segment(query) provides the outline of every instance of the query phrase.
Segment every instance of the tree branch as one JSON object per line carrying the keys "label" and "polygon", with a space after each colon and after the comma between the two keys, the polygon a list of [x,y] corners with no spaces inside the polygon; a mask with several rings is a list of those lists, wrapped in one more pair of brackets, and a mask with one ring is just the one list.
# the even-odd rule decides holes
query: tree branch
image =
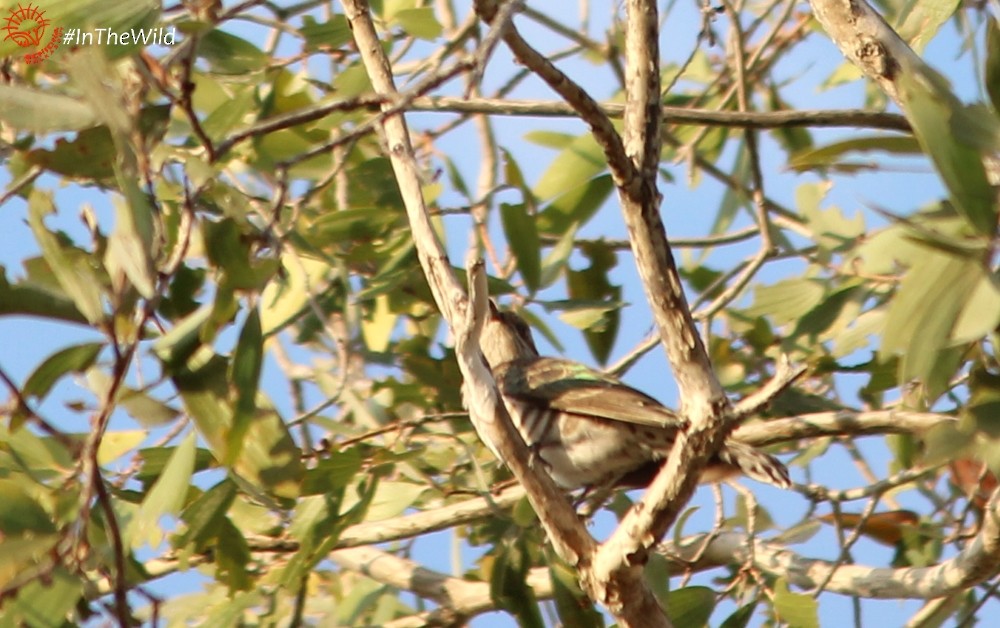
{"label": "tree branch", "polygon": [[[898,114],[860,110],[803,110],[760,112],[719,111],[705,109],[664,106],[660,108],[664,123],[759,129],[806,127],[830,128],[847,127],[882,129],[910,133],[912,129],[904,117]],[[578,117],[579,113],[568,104],[563,102],[491,98],[434,96],[417,96],[436,85],[427,86],[422,82],[417,89],[407,90],[408,97],[395,105],[390,111],[415,111],[437,113],[484,114],[526,117]],[[320,103],[268,118],[234,132],[216,145],[216,157],[222,156],[242,141],[322,119],[333,112],[377,108],[386,101],[378,95],[361,95],[348,99]],[[609,119],[623,118],[624,104],[604,102],[596,105]],[[369,133],[373,125],[366,124],[339,139],[352,138],[360,132]],[[449,68],[447,78],[473,64],[470,62]],[[0,205],[10,195],[6,193],[0,200]]]}
{"label": "tree branch", "polygon": [[810,0],[814,15],[843,54],[898,104],[902,104],[896,79],[901,70],[924,66],[923,62],[906,43],[865,0]]}
{"label": "tree branch", "polygon": [[[659,213],[659,194],[656,187],[660,144],[658,26],[656,4],[653,0],[629,0],[626,39],[627,74],[624,143],[637,175],[618,189],[622,210],[640,277],[676,379],[682,401],[680,412],[690,423],[692,429],[679,432],[665,464],[647,491],[642,501],[630,510],[607,542],[603,544],[595,562],[594,576],[597,582],[627,583],[636,572],[636,566],[644,564],[649,547],[662,537],[693,493],[701,469],[727,436],[722,421],[729,412],[729,402],[713,371],[706,351],[693,321]],[[612,596],[626,593],[624,588],[610,591]]]}
{"label": "tree branch", "polygon": [[858,412],[844,410],[806,414],[792,417],[771,419],[744,424],[734,431],[733,437],[747,443],[762,446],[824,436],[857,436],[896,433],[910,433],[919,434],[939,425],[956,423],[957,419],[950,416],[936,413],[893,410]]}
{"label": "tree branch", "polygon": [[563,492],[558,489],[548,474],[532,468],[530,454],[521,436],[515,429],[505,406],[500,400],[495,383],[480,349],[479,341],[488,313],[489,302],[484,261],[475,258],[468,263],[469,291],[469,305],[464,321],[453,323],[456,333],[456,356],[463,375],[465,396],[474,425],[481,438],[496,447],[502,459],[525,489],[533,507],[559,555],[571,565],[586,568],[595,549],[596,543],[586,530]]}
{"label": "tree branch", "polygon": [[[468,267],[470,298],[466,297],[451,271],[444,251],[431,226],[405,121],[401,113],[384,117],[382,128],[397,181],[405,204],[419,258],[437,304],[456,336],[456,354],[465,382],[468,401],[474,425],[488,432],[486,438],[496,447],[504,461],[524,487],[556,550],[570,565],[588,565],[595,544],[566,498],[547,475],[531,468],[527,448],[512,424],[479,348],[479,337],[485,320],[488,300],[485,272],[481,260]],[[391,102],[398,98],[388,61],[373,26],[365,0],[341,0],[368,74],[377,93]]]}
{"label": "tree branch", "polygon": [[[757,540],[754,548],[755,566],[768,573],[788,578],[789,583],[805,589],[811,589],[827,580],[825,590],[841,594],[876,599],[932,599],[960,592],[1000,574],[1000,493],[994,492],[985,510],[982,528],[974,539],[955,557],[932,567],[876,568],[859,565],[840,565],[827,561],[802,557],[781,544]],[[709,544],[699,559],[689,567],[699,571],[712,567],[739,564],[747,557],[748,541],[745,535],[733,532],[718,534]],[[679,547],[664,546],[664,553],[685,564],[702,545],[701,539],[688,539]]]}

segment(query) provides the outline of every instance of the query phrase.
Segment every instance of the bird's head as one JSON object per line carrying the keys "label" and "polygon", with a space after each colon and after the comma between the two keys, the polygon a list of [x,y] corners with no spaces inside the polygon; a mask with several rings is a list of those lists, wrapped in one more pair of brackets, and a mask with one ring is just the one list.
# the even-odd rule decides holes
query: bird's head
{"label": "bird's head", "polygon": [[521,317],[511,311],[500,311],[491,300],[489,312],[480,340],[482,352],[490,366],[494,367],[520,358],[537,356],[538,352],[533,340],[529,326]]}

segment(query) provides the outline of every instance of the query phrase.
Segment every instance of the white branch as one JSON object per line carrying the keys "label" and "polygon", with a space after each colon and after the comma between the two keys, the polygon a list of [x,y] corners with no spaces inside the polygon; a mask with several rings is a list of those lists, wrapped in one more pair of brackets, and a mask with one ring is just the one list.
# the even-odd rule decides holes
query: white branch
{"label": "white branch", "polygon": [[839,435],[858,436],[894,433],[906,433],[919,434],[939,425],[953,423],[957,420],[953,417],[936,413],[890,410],[859,412],[843,410],[807,414],[791,417],[772,419],[744,424],[733,432],[733,437],[750,444],[761,446],[810,438]]}
{"label": "white branch", "polygon": [[[754,549],[755,566],[767,573],[786,577],[790,583],[804,589],[812,589],[826,581],[825,590],[841,594],[873,599],[931,599],[957,593],[990,579],[1000,573],[1000,492],[994,492],[984,511],[982,528],[975,538],[955,557],[932,567],[879,568],[850,564],[842,564],[802,557],[781,544],[757,540]],[[748,540],[744,534],[726,531],[713,539],[697,562],[689,567],[697,571],[719,566],[742,564],[748,553]],[[664,554],[682,562],[693,557],[701,547],[703,536],[686,540],[680,548],[665,544]]]}
{"label": "white branch", "polygon": [[[532,504],[557,552],[570,564],[589,563],[595,543],[581,523],[566,498],[555,486],[549,477],[530,468],[527,448],[513,427],[506,409],[499,399],[494,381],[482,358],[478,342],[486,314],[484,305],[487,301],[485,272],[481,264],[469,268],[473,307],[469,307],[468,300],[453,274],[442,246],[433,230],[422,194],[421,182],[404,117],[401,113],[384,117],[381,128],[407,213],[419,259],[438,306],[458,339],[457,356],[470,398],[470,413],[489,428],[491,441],[503,457],[504,461],[527,491]],[[365,0],[341,0],[367,73],[377,94],[385,98],[382,110],[390,109],[399,96],[394,84],[389,63],[374,28]]]}
{"label": "white branch", "polygon": [[571,565],[578,566],[588,564],[597,544],[586,530],[563,492],[558,489],[548,474],[531,468],[530,455],[522,438],[514,428],[506,407],[500,400],[494,380],[481,352],[479,341],[488,313],[489,302],[484,264],[480,258],[467,263],[470,306],[462,323],[456,326],[456,354],[465,385],[465,395],[470,415],[474,416],[479,434],[496,448],[503,460],[526,490],[533,507],[559,555]]}
{"label": "white branch", "polygon": [[924,67],[923,61],[865,0],[809,0],[814,14],[841,52],[870,78],[878,84],[883,91],[899,104],[901,103],[897,80],[900,73]]}

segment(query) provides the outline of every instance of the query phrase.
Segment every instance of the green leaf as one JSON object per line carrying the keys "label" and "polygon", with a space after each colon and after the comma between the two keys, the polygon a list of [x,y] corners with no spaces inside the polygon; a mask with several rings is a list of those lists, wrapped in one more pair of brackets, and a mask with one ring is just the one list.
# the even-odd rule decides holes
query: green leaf
{"label": "green leaf", "polygon": [[770,286],[759,286],[754,290],[754,302],[745,312],[748,317],[770,316],[776,324],[780,325],[797,321],[820,304],[824,296],[824,288],[821,282],[807,278],[794,278],[780,281]]}
{"label": "green leaf", "polygon": [[356,62],[334,76],[333,83],[333,91],[343,99],[355,97],[372,91],[372,87],[370,78],[364,66],[360,62]]}
{"label": "green leaf", "polygon": [[108,128],[120,157],[133,157],[129,135],[132,129],[132,121],[119,94],[123,88],[118,74],[112,71],[107,59],[99,50],[93,47],[84,47],[76,54],[69,57],[66,66],[73,83],[101,121]]}
{"label": "green leaf", "polygon": [[144,498],[136,516],[130,523],[126,536],[131,547],[135,549],[147,543],[154,547],[159,544],[162,531],[158,523],[162,516],[179,514],[188,491],[195,464],[196,439],[194,432],[190,432],[174,451],[160,476]]}
{"label": "green leaf", "polygon": [[614,189],[614,184],[610,174],[604,174],[591,179],[568,190],[551,201],[537,216],[537,230],[542,233],[557,235],[561,237],[568,231],[574,231],[592,218],[609,197]]}
{"label": "green leaf", "polygon": [[854,153],[882,152],[897,155],[912,155],[923,154],[919,143],[914,137],[900,136],[872,136],[855,138],[837,142],[824,146],[802,150],[795,153],[788,161],[788,166],[797,171],[802,171],[835,166],[844,155]]}
{"label": "green leaf", "polygon": [[507,149],[501,149],[501,153],[503,158],[503,173],[505,183],[522,191],[525,195],[525,201],[534,203],[535,201],[520,167],[512,154]]}
{"label": "green leaf", "polygon": [[[136,203],[115,203],[117,219],[115,229],[109,238],[105,261],[105,265],[113,278],[121,272],[144,298],[151,299],[156,295],[156,273],[152,256],[151,231],[148,227],[151,223],[152,210],[144,196],[134,195]],[[139,222],[146,226],[136,228]]]}
{"label": "green leaf", "polygon": [[601,627],[605,624],[600,613],[594,608],[593,604],[581,590],[577,582],[577,572],[555,557],[550,557],[549,573],[558,616],[563,626],[578,628]]}
{"label": "green leaf", "polygon": [[[232,467],[238,476],[255,485],[265,488],[274,496],[290,500],[299,494],[299,487],[304,471],[301,461],[301,452],[294,442],[286,425],[277,413],[266,407],[258,406],[254,419],[250,425],[239,456]],[[191,369],[179,369],[173,376],[173,380],[196,427],[218,460],[226,459],[227,436],[232,425],[233,410],[228,398],[227,367],[225,359],[216,355]]]}
{"label": "green leaf", "polygon": [[193,544],[196,551],[202,551],[211,540],[218,537],[222,529],[222,523],[225,519],[226,514],[233,502],[237,493],[236,485],[232,481],[225,479],[203,493],[196,499],[186,506],[181,514],[181,519],[187,524],[187,528],[177,537],[174,543],[175,547],[182,548],[189,544]]}
{"label": "green leaf", "polygon": [[157,108],[147,108],[135,119],[125,109],[118,94],[124,87],[117,81],[108,82],[108,75],[114,76],[104,59],[84,56],[74,59],[68,66],[72,77],[109,130],[117,153],[113,169],[118,188],[124,199],[114,199],[116,217],[114,230],[107,242],[104,262],[118,296],[113,302],[119,302],[125,287],[124,278],[145,298],[152,299],[157,294],[157,276],[153,259],[157,252],[154,243],[154,211],[148,196],[139,186],[139,166],[134,146],[136,131],[146,134],[151,123],[159,116]]}
{"label": "green leaf", "polygon": [[6,122],[15,129],[41,134],[62,131],[76,131],[98,125],[98,119],[91,107],[80,99],[25,87],[5,84],[0,86],[0,119]]}
{"label": "green leaf", "polygon": [[[563,307],[563,311],[559,314],[559,318],[568,324],[582,331],[589,348],[596,359],[602,364],[606,363],[614,344],[619,324],[621,303],[617,301],[606,302],[600,301],[573,301]],[[578,281],[582,281],[583,275],[575,275]]]}
{"label": "green leaf", "polygon": [[218,29],[213,29],[198,40],[198,55],[206,60],[211,68],[218,73],[237,75],[246,74],[263,69],[270,60],[268,55],[246,40]]}
{"label": "green leaf", "polygon": [[908,0],[899,15],[895,28],[898,35],[907,41],[913,49],[919,52],[924,50],[925,46],[939,31],[942,25],[950,19],[960,5],[959,0]]}
{"label": "green leaf", "polygon": [[263,342],[260,317],[257,308],[251,308],[240,334],[231,364],[231,378],[236,394],[236,400],[232,426],[227,438],[226,456],[222,463],[230,467],[241,454],[244,439],[255,414],[258,388],[263,361]]}
{"label": "green leaf", "polygon": [[67,625],[67,620],[74,616],[73,612],[83,595],[83,581],[59,566],[46,572],[46,578],[35,578],[16,591],[16,596],[6,601],[4,608],[4,617],[15,620],[11,625],[45,628],[60,628]]}
{"label": "green leaf", "polygon": [[614,251],[603,242],[589,243],[582,247],[582,253],[591,260],[590,266],[584,269],[569,271],[567,281],[568,292],[571,300],[579,302],[579,306],[569,309],[560,317],[583,330],[584,336],[589,348],[597,360],[603,365],[608,360],[616,340],[620,322],[621,294],[621,287],[612,284],[609,279],[609,273],[617,265],[617,257]]}
{"label": "green leaf", "polygon": [[802,523],[798,524],[786,529],[773,537],[775,541],[784,545],[800,544],[805,542],[814,537],[817,533],[821,531],[822,524],[813,518]]}
{"label": "green leaf", "polygon": [[[358,523],[365,514],[379,484],[377,477],[373,477],[356,490],[348,493],[342,488],[326,494],[306,496],[297,501],[288,534],[299,541],[300,547],[280,575],[280,582],[287,587],[298,587],[303,577],[321,561],[326,559],[328,552],[334,548],[341,532],[346,526]],[[343,499],[346,493],[352,500]]]}
{"label": "green leaf", "polygon": [[879,353],[883,360],[897,352],[902,353],[900,377],[904,381],[918,379],[926,382],[940,359],[940,352],[951,344],[952,328],[959,313],[982,275],[979,265],[975,261],[928,250],[926,255],[915,263],[906,274],[890,306]]}
{"label": "green leaf", "polygon": [[790,592],[787,581],[783,578],[779,578],[775,583],[774,608],[779,619],[791,628],[819,628],[818,613],[818,603],[811,595],[799,594]]}
{"label": "green leaf", "polygon": [[961,117],[963,106],[929,68],[922,68],[921,72],[900,72],[899,92],[903,108],[925,153],[929,155],[948,190],[952,201],[958,211],[977,232],[986,236],[993,236],[997,226],[995,195],[988,181],[979,151],[960,140],[953,126]]}
{"label": "green leaf", "polygon": [[53,150],[41,149],[34,149],[27,154],[27,162],[37,165],[55,173],[69,177],[87,180],[105,180],[111,178],[114,173],[115,147],[107,127],[103,126],[80,131],[73,140],[57,139]]}
{"label": "green leaf", "polygon": [[993,108],[981,103],[965,106],[956,116],[952,125],[956,140],[987,155],[991,155],[1000,152],[1000,116]]}
{"label": "green leaf", "polygon": [[752,603],[739,608],[728,617],[720,624],[720,628],[746,628],[749,624],[757,605],[756,603]]}
{"label": "green leaf", "polygon": [[211,317],[214,308],[206,306],[189,315],[152,344],[152,352],[166,365],[170,367],[177,367],[182,365],[203,345],[202,330]]}
{"label": "green leaf", "polygon": [[349,449],[329,451],[327,456],[318,462],[315,467],[307,470],[302,489],[302,495],[314,495],[329,494],[344,488],[350,484],[362,467],[363,457],[357,446]]}
{"label": "green leaf", "polygon": [[201,225],[205,249],[210,262],[224,272],[228,288],[232,290],[259,290],[274,273],[278,267],[278,260],[269,258],[254,261],[246,233],[242,233],[239,224],[233,219],[227,218],[217,222],[203,222]]}
{"label": "green leaf", "polygon": [[76,306],[72,300],[45,287],[25,281],[12,285],[8,283],[2,268],[0,268],[0,315],[19,315],[34,316],[67,322],[87,324],[87,320]]}
{"label": "green leaf", "polygon": [[[214,554],[218,567],[217,577],[219,581],[227,585],[230,592],[242,590],[250,590],[253,583],[247,568],[252,564],[252,558],[249,546],[244,536],[236,526],[228,519],[223,519],[221,525],[222,529],[217,537]],[[239,625],[238,620],[230,625]]]}
{"label": "green leaf", "polygon": [[511,510],[511,519],[514,524],[522,528],[526,529],[537,525],[538,518],[528,498],[518,500]]}
{"label": "green leaf", "polygon": [[[331,534],[338,533],[341,526],[340,518],[341,506],[341,500],[337,492],[326,494],[305,496],[297,502],[288,529],[288,534],[293,538],[299,541],[304,556],[309,556],[310,563],[315,558],[314,551],[325,539],[329,538]],[[291,578],[286,581],[294,581],[297,577],[290,574],[285,574]]]}
{"label": "green leaf", "polygon": [[976,285],[972,288],[967,300],[961,310],[957,320],[951,333],[952,340],[957,343],[969,342],[978,340],[995,330],[1000,323],[1000,290],[996,282],[990,274],[982,272]]}
{"label": "green leaf", "polygon": [[260,104],[257,98],[255,86],[248,85],[241,89],[236,88],[229,99],[219,102],[201,123],[203,131],[212,139],[216,141],[222,140],[229,133],[255,119],[259,114]]}
{"label": "green leaf", "polygon": [[455,160],[446,155],[439,156],[444,162],[445,168],[448,174],[448,180],[452,188],[457,192],[465,199],[471,199],[471,195],[469,187],[464,178],[461,171],[456,164]]}
{"label": "green leaf", "polygon": [[971,393],[965,415],[971,418],[978,432],[984,433],[993,439],[1000,438],[1000,376],[996,375],[981,367],[976,367],[970,374],[969,388]]}
{"label": "green leaf", "polygon": [[118,404],[125,409],[129,416],[146,428],[160,426],[170,422],[177,418],[179,412],[168,404],[143,392],[128,388],[124,388],[119,395]]}
{"label": "green leaf", "polygon": [[[365,514],[365,521],[378,521],[392,518],[402,514],[407,508],[411,507],[424,492],[428,490],[427,486],[408,482],[396,481],[381,481],[378,485]],[[349,502],[344,505],[345,510],[354,504]]]}
{"label": "green leaf", "polygon": [[263,593],[257,590],[239,592],[227,597],[223,603],[218,603],[207,609],[199,609],[198,615],[203,625],[208,626],[240,626],[244,621],[247,613],[264,602]]}
{"label": "green leaf", "polygon": [[825,338],[829,337],[831,328],[838,331],[849,323],[856,320],[856,313],[860,306],[858,302],[866,296],[865,291],[855,282],[849,282],[831,294],[825,296],[821,303],[801,317],[796,325],[793,337],[806,335],[814,339],[821,337]]}
{"label": "green leaf", "polygon": [[861,314],[851,321],[849,327],[837,334],[833,340],[833,356],[839,358],[844,357],[856,350],[867,346],[876,338],[884,332],[885,318],[885,310],[870,310]]}
{"label": "green leaf", "polygon": [[837,252],[853,248],[858,238],[865,233],[865,222],[860,212],[852,219],[848,219],[842,210],[837,207],[822,209],[820,205],[830,186],[813,184],[805,184],[796,189],[796,203],[800,209],[801,214],[816,237],[817,242],[822,249],[820,259],[822,264],[828,261],[831,252]]}
{"label": "green leaf", "polygon": [[523,542],[508,542],[498,547],[490,578],[490,596],[498,606],[514,615],[522,628],[540,628],[544,626],[539,607],[533,591],[527,584],[526,577],[531,563]]}
{"label": "green leaf", "polygon": [[607,166],[603,151],[589,132],[576,137],[551,163],[534,188],[534,195],[543,200],[553,199],[580,186],[580,182],[590,181],[606,170]]}
{"label": "green leaf", "polygon": [[267,337],[286,327],[299,317],[307,307],[311,298],[310,292],[320,286],[326,286],[331,281],[333,272],[328,263],[284,253],[282,259],[283,272],[276,276],[266,286],[260,297],[262,334]]}
{"label": "green leaf", "polygon": [[[720,235],[729,230],[739,214],[741,210],[751,212],[752,202],[750,196],[741,188],[727,187],[718,209],[714,212],[715,217],[708,232],[713,235]],[[744,142],[740,141],[741,146],[738,150],[736,161],[731,168],[730,176],[735,180],[747,180],[749,176],[750,166],[749,152],[743,146]],[[709,254],[709,250],[705,248],[696,259],[696,263],[703,263]],[[696,178],[693,183],[697,182]]]}
{"label": "green leaf", "polygon": [[995,112],[1000,113],[1000,27],[996,20],[986,20],[986,58],[984,66],[984,84]]}
{"label": "green leaf", "polygon": [[13,468],[22,470],[37,482],[45,483],[67,477],[67,472],[71,473],[77,463],[74,456],[68,451],[67,447],[53,438],[36,435],[30,429],[9,429],[0,423],[0,442],[11,455],[12,460],[6,463]]}
{"label": "green leaf", "polygon": [[566,267],[570,256],[573,252],[577,228],[575,223],[564,232],[556,244],[549,252],[542,263],[540,282],[540,287],[550,287],[558,278]]}
{"label": "green leaf", "polygon": [[441,35],[443,27],[436,19],[432,6],[400,10],[393,15],[392,21],[400,25],[403,31],[421,39],[432,41]]}
{"label": "green leaf", "polygon": [[[4,537],[21,535],[27,533],[37,533],[44,534],[53,533],[57,530],[50,515],[25,489],[17,480],[0,478],[0,502],[3,506],[0,510],[0,531]],[[24,482],[29,482],[25,477]]]}
{"label": "green leaf", "polygon": [[71,298],[79,310],[91,324],[98,324],[104,317],[100,288],[101,284],[92,268],[82,259],[68,255],[62,244],[44,225],[43,217],[56,211],[50,194],[33,190],[29,199],[29,223],[44,257],[64,292]]}
{"label": "green leaf", "polygon": [[689,518],[695,514],[699,509],[699,507],[695,506],[694,507],[686,508],[679,516],[673,528],[674,543],[679,545],[683,543],[684,533],[684,528]]}
{"label": "green leaf", "polygon": [[561,150],[569,146],[576,140],[577,136],[559,132],[549,131],[530,131],[524,135],[524,139],[539,146]]}
{"label": "green leaf", "polygon": [[[148,486],[155,482],[162,474],[177,448],[175,445],[168,447],[151,447],[143,449],[138,452],[142,464],[135,478]],[[195,472],[199,472],[213,467],[215,462],[211,453],[207,449],[199,448],[195,454]]]}
{"label": "green leaf", "polygon": [[[65,535],[57,533],[42,534],[36,533],[31,533],[24,535],[4,535],[3,544],[3,552],[0,552],[0,574],[5,582],[9,583],[13,575],[28,569],[36,569],[40,561],[45,560],[54,552],[58,552],[57,545],[65,540]],[[0,614],[0,627],[7,628],[22,628],[10,620],[10,613]],[[4,611],[9,610],[5,599]]]}
{"label": "green leaf", "polygon": [[352,40],[351,32],[346,17],[338,14],[332,15],[328,21],[319,24],[313,16],[307,14],[302,17],[303,25],[299,30],[305,40],[307,50],[316,51],[323,47],[336,48],[342,46]]}
{"label": "green leaf", "polygon": [[[808,127],[792,126],[780,126],[769,131],[787,153],[793,153],[807,149],[813,146],[813,139]],[[792,110],[794,105],[784,100],[777,85],[771,84],[765,87],[767,100],[767,110],[771,111]],[[728,188],[730,192],[734,188]]]}
{"label": "green leaf", "polygon": [[691,627],[706,626],[715,606],[715,593],[712,589],[702,586],[689,586],[684,588],[672,590],[667,594],[666,603],[666,611],[672,623],[677,626]]}
{"label": "green leaf", "polygon": [[529,214],[524,204],[514,204],[502,203],[500,208],[502,223],[508,243],[517,259],[517,267],[529,291],[533,293],[537,290],[540,284],[541,267],[540,254],[540,244],[534,217]]}
{"label": "green leaf", "polygon": [[49,356],[29,377],[22,389],[22,394],[26,397],[34,396],[39,399],[43,399],[59,379],[69,373],[82,373],[92,366],[104,345],[100,343],[86,343],[65,348]]}

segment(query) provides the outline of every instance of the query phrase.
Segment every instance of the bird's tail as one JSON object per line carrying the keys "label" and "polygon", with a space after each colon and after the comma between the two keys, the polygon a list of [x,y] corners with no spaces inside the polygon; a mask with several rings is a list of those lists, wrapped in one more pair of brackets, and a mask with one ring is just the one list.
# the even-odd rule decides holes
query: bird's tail
{"label": "bird's tail", "polygon": [[719,461],[725,465],[733,467],[749,477],[762,482],[771,484],[786,489],[791,487],[791,482],[788,470],[780,460],[749,445],[738,441],[728,440],[718,454]]}

